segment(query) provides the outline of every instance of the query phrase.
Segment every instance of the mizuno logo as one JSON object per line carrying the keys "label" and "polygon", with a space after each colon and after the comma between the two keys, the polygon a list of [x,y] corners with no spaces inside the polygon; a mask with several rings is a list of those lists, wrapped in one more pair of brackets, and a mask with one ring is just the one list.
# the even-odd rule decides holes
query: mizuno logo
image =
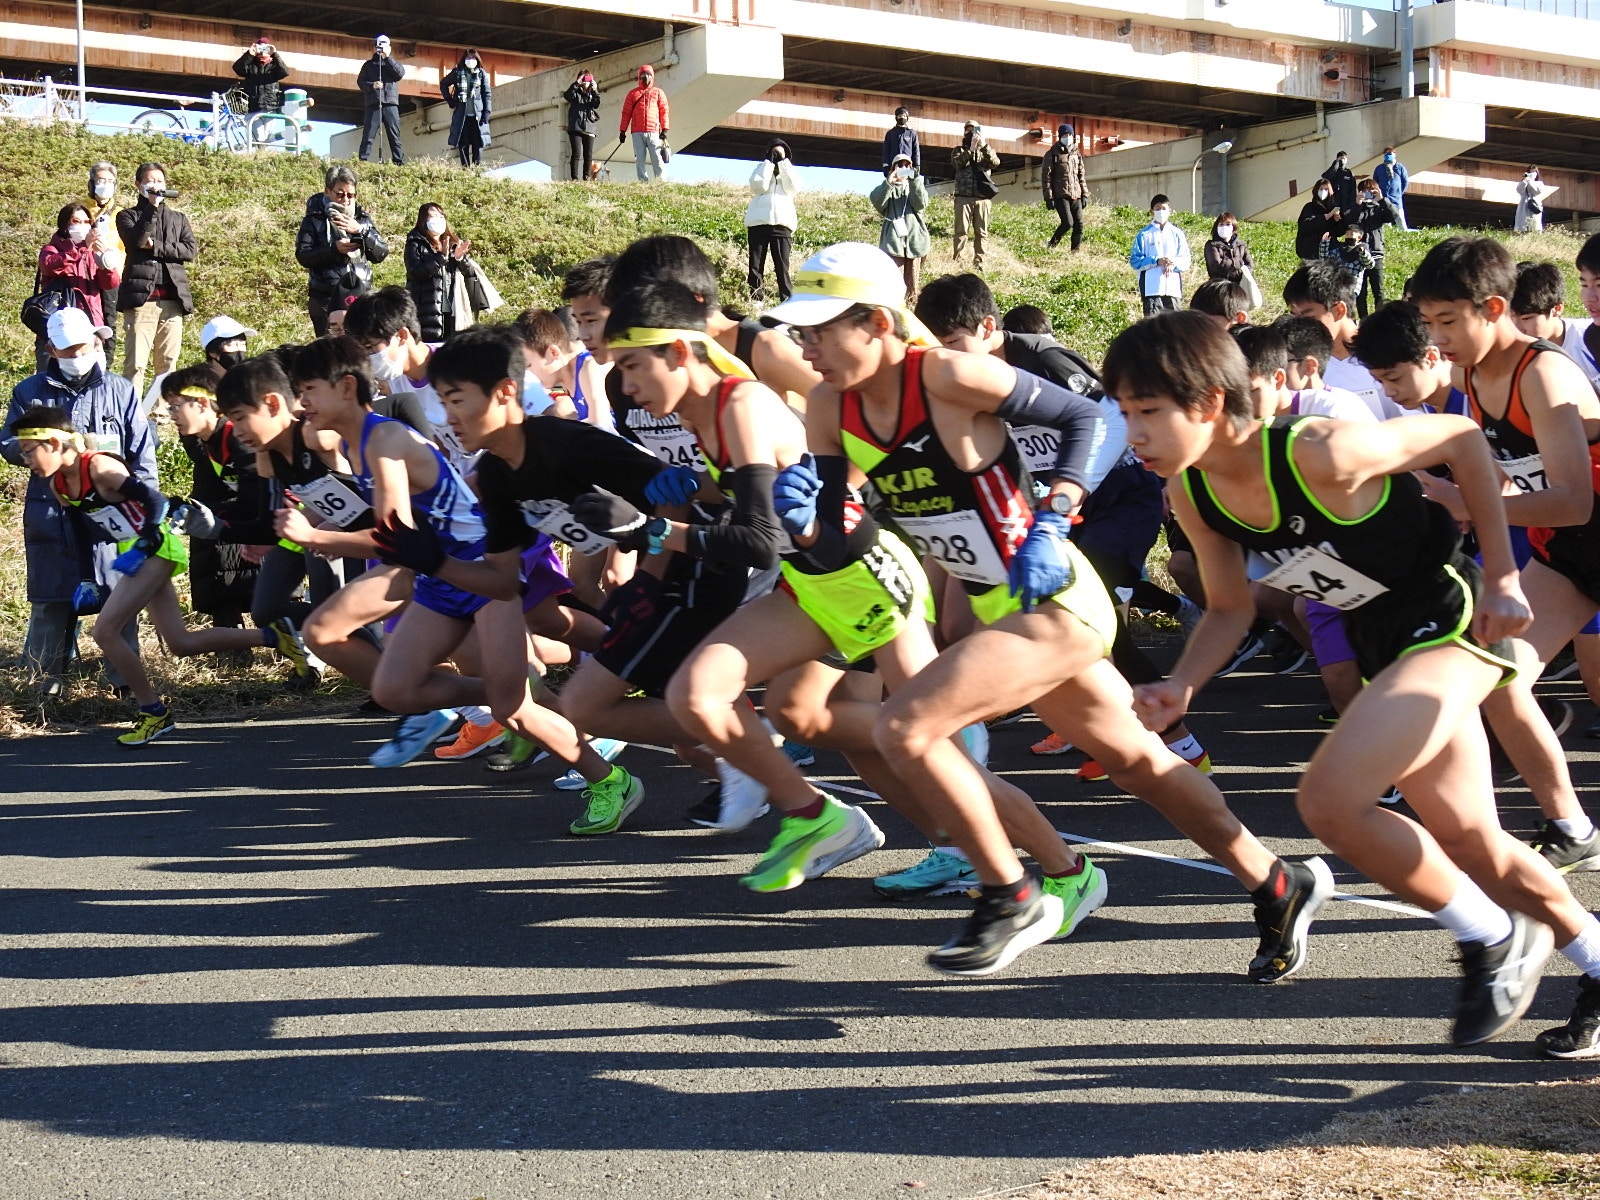
{"label": "mizuno logo", "polygon": [[932,435],[930,434],[915,440],[908,440],[903,443],[904,447],[914,452],[920,453],[923,452],[924,447]]}
{"label": "mizuno logo", "polygon": [[1437,622],[1429,622],[1428,624],[1414,631],[1412,636],[1419,639],[1425,637],[1438,631],[1439,627]]}
{"label": "mizuno logo", "polygon": [[1303,516],[1298,515],[1294,515],[1290,517],[1289,525],[1293,532],[1298,535],[1303,535],[1306,530],[1307,524]]}

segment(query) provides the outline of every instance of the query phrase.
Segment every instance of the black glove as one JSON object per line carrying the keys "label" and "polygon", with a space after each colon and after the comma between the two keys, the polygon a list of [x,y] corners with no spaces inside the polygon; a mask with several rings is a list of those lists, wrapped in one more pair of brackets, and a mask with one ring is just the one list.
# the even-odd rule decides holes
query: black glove
{"label": "black glove", "polygon": [[661,582],[648,572],[636,572],[631,579],[608,594],[600,611],[600,618],[608,629],[615,629],[627,623],[642,624],[652,620],[658,606],[661,590]]}
{"label": "black glove", "polygon": [[425,521],[419,520],[415,528],[399,521],[397,516],[391,516],[388,520],[375,526],[373,532],[376,554],[386,564],[408,568],[420,574],[431,575],[437,572],[447,556],[432,527]]}
{"label": "black glove", "polygon": [[223,522],[203,503],[193,498],[176,503],[170,513],[170,520],[190,536],[204,540],[213,540],[219,537],[223,529]]}
{"label": "black glove", "polygon": [[618,139],[618,143],[621,144],[625,142],[627,138],[627,134],[626,131],[619,131]]}
{"label": "black glove", "polygon": [[578,497],[571,505],[573,517],[593,532],[614,541],[623,549],[636,551],[646,549],[649,543],[646,527],[650,518],[627,500],[602,488],[597,488]]}

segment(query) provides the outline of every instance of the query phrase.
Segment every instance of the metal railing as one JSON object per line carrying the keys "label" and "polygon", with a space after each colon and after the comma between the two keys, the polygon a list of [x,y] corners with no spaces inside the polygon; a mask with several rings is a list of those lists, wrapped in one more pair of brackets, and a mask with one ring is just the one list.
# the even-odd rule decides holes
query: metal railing
{"label": "metal railing", "polygon": [[[303,124],[292,116],[275,113],[243,114],[242,92],[213,92],[203,97],[112,88],[83,88],[58,82],[47,75],[33,81],[0,77],[0,119],[20,120],[35,124],[73,123],[99,131],[133,133],[167,137],[187,143],[241,152],[258,148],[294,152],[301,150]],[[136,109],[145,107],[125,121],[104,110],[109,107]]]}
{"label": "metal railing", "polygon": [[[1453,3],[1457,2],[1494,5],[1522,11],[1600,21],[1600,0],[1432,0],[1433,3]],[[1419,8],[1430,0],[1418,0]]]}

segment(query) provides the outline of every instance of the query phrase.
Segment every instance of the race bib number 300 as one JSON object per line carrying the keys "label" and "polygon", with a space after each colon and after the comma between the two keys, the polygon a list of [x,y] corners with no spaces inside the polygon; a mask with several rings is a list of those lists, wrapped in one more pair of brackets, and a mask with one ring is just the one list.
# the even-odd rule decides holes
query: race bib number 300
{"label": "race bib number 300", "polygon": [[614,544],[611,540],[592,531],[578,521],[565,503],[554,499],[524,501],[523,507],[528,523],[538,530],[586,555],[594,555],[602,552]]}
{"label": "race bib number 300", "polygon": [[1345,611],[1356,609],[1390,590],[1317,547],[1305,547],[1262,578],[1260,582],[1301,597]]}
{"label": "race bib number 300", "polygon": [[1525,494],[1548,490],[1549,486],[1540,454],[1534,454],[1522,458],[1501,460],[1497,463],[1501,469],[1519,491]]}
{"label": "race bib number 300", "polygon": [[1062,435],[1056,430],[1048,427],[1035,425],[1012,426],[1009,432],[1031,476],[1037,479],[1047,478],[1055,469]]}
{"label": "race bib number 300", "polygon": [[351,489],[330,474],[315,478],[307,483],[295,485],[293,492],[296,498],[328,522],[340,528],[347,528],[364,514],[370,511],[370,505]]}
{"label": "race bib number 300", "polygon": [[969,511],[946,514],[896,517],[896,522],[914,542],[919,554],[932,557],[950,574],[965,581],[992,585],[1007,581],[1007,573],[999,552],[978,514]]}

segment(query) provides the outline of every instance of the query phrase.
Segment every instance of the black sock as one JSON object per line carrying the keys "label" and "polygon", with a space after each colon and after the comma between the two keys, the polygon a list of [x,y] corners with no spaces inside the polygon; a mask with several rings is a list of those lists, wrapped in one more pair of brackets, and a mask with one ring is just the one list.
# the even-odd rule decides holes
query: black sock
{"label": "black sock", "polygon": [[984,901],[1009,901],[1022,902],[1030,899],[1033,893],[1033,881],[1029,873],[1025,872],[1018,880],[1011,884],[995,885],[982,885],[980,898]]}
{"label": "black sock", "polygon": [[1278,858],[1274,863],[1268,879],[1265,884],[1250,893],[1253,899],[1262,904],[1271,904],[1281,900],[1288,890],[1289,881],[1284,860]]}

